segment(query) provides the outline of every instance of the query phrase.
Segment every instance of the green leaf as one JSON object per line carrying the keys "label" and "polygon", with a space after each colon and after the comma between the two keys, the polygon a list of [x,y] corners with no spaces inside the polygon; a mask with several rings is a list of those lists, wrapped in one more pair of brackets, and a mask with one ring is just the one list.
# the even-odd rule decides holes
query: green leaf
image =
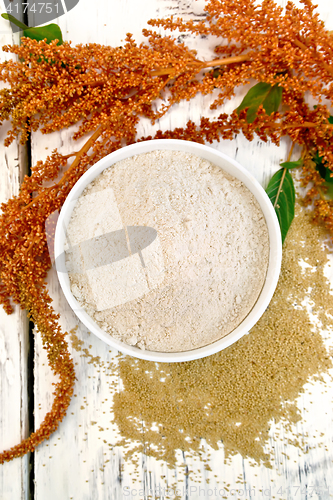
{"label": "green leaf", "polygon": [[284,168],[292,169],[297,167],[302,166],[304,160],[300,159],[296,161],[292,161],[280,163],[280,167],[281,166]]}
{"label": "green leaf", "polygon": [[273,175],[267,187],[266,191],[275,209],[279,221],[282,239],[282,244],[284,241],[294,216],[295,196],[295,191],[292,177],[288,169],[282,168]]}
{"label": "green leaf", "polygon": [[319,156],[318,152],[318,150],[313,158],[313,160],[316,165],[316,169],[319,173],[322,178],[329,184],[333,184],[333,177],[331,177],[331,173],[332,175],[333,173],[329,168],[325,166],[325,162],[323,158]]}
{"label": "green leaf", "polygon": [[38,41],[46,39],[47,43],[49,43],[57,38],[58,42],[57,45],[61,45],[63,43],[62,32],[57,24],[53,23],[42,27],[35,27],[29,28],[23,31],[23,35],[30,38]]}
{"label": "green leaf", "polygon": [[273,85],[263,82],[259,82],[248,91],[238,108],[236,110],[238,114],[244,109],[248,108],[246,118],[248,123],[253,123],[260,105],[262,105],[268,115],[277,111],[281,102],[283,89],[277,85],[271,86]]}
{"label": "green leaf", "polygon": [[263,103],[263,107],[268,115],[271,115],[272,113],[277,111],[280,105],[282,98],[282,94],[283,88],[277,85],[274,85],[269,92]]}
{"label": "green leaf", "polygon": [[330,172],[331,172],[328,168],[323,165],[325,164],[321,164],[316,166],[317,171],[319,172],[321,176],[326,182],[331,183],[333,182],[333,178],[330,176]]}
{"label": "green leaf", "polygon": [[324,185],[327,189],[323,195],[329,199],[333,199],[333,184],[331,183],[325,183]]}
{"label": "green leaf", "polygon": [[38,41],[46,39],[48,44],[55,39],[59,40],[57,45],[61,45],[63,42],[62,33],[58,25],[53,23],[45,26],[39,27],[32,27],[30,28],[10,14],[6,13],[0,15],[5,19],[11,22],[23,30],[23,35],[29,38],[34,39]]}
{"label": "green leaf", "polygon": [[329,168],[325,166],[325,162],[323,158],[324,157],[320,157],[318,151],[317,151],[313,158],[312,158],[315,163],[316,167],[316,169],[324,180],[325,181],[322,186],[326,188],[324,194],[325,198],[329,199],[333,199],[333,177],[331,177],[332,172]]}
{"label": "green leaf", "polygon": [[7,20],[11,22],[15,25],[24,30],[28,28],[28,26],[21,22],[13,16],[12,15],[7,13],[4,13],[0,16]]}
{"label": "green leaf", "polygon": [[260,82],[254,86],[249,89],[249,90],[243,99],[237,110],[239,112],[248,107],[256,105],[260,105],[266,97],[271,88],[270,84],[264,82]]}

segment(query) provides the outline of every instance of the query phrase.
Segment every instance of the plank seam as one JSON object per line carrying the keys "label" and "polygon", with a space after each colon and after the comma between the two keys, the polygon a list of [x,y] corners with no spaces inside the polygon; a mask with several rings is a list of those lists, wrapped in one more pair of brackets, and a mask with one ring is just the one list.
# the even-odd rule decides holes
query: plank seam
{"label": "plank seam", "polygon": [[[35,366],[34,357],[35,350],[34,329],[34,323],[29,320],[29,342],[28,369],[28,416],[29,434],[35,431],[35,400],[34,395],[35,383],[34,370]],[[30,453],[29,462],[29,500],[35,500],[35,455],[34,451]],[[27,161],[27,170],[28,176],[31,176],[32,159],[31,142],[31,135],[29,134],[26,145]],[[29,21],[28,8],[25,13],[22,5],[23,22],[29,27]]]}

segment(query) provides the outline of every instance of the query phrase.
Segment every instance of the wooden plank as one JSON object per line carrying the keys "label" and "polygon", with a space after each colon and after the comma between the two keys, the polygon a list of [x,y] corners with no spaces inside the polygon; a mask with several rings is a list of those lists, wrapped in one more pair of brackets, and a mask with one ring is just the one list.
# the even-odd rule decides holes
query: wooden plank
{"label": "wooden plank", "polygon": [[[0,307],[0,393],[1,397],[0,414],[0,446],[1,450],[7,449],[15,445],[28,435],[29,426],[28,417],[28,360],[29,346],[28,323],[25,313],[16,306],[14,314],[8,316]],[[23,148],[14,143],[8,148],[4,148],[3,143],[8,127],[2,126],[0,133],[0,203],[5,202],[9,197],[18,194],[20,184],[27,169],[27,164],[25,152]],[[6,500],[24,500],[29,498],[29,455],[0,466],[0,498]],[[13,35],[8,22],[0,17],[0,43],[1,47],[6,44],[18,43],[19,39],[18,35]],[[0,51],[0,58],[1,62],[10,56]],[[4,9],[0,6],[1,14]]]}
{"label": "wooden plank", "polygon": [[[51,439],[39,447],[35,455],[36,499],[115,500],[126,498],[145,498],[149,492],[153,499],[166,493],[173,499],[170,486],[176,485],[183,499],[222,498],[223,485],[230,483],[229,493],[225,490],[226,498],[305,498],[300,487],[315,485],[319,493],[312,498],[328,498],[325,488],[329,483],[327,479],[332,471],[333,448],[331,423],[333,408],[332,402],[321,391],[320,385],[316,385],[316,405],[310,405],[310,388],[301,398],[300,407],[308,411],[307,422],[302,422],[303,435],[315,425],[319,433],[324,432],[327,451],[316,445],[306,458],[299,457],[296,449],[274,436],[284,429],[272,427],[271,445],[275,444],[277,466],[271,470],[252,465],[250,460],[244,460],[238,455],[225,465],[223,449],[213,450],[206,445],[211,471],[206,470],[203,463],[179,454],[179,463],[175,470],[170,470],[165,463],[139,454],[137,467],[129,461],[124,461],[124,449],[109,446],[117,441],[117,430],[111,426],[112,402],[107,365],[114,355],[107,346],[79,324],[78,335],[93,356],[100,357],[100,364],[91,363],[91,357],[82,357],[79,352],[73,351],[77,377],[74,397],[67,416]],[[199,16],[202,2],[173,0],[152,0],[141,2],[134,0],[100,0],[97,9],[92,9],[89,0],[82,0],[70,13],[58,19],[65,38],[74,42],[92,42],[119,45],[127,32],[132,32],[137,40],[141,41],[141,30],[149,18],[181,14],[190,18],[192,12]],[[256,141],[250,143],[239,135],[235,140],[211,145],[241,162],[264,186],[287,154],[289,143],[286,139],[280,147]],[[37,333],[35,361],[35,414],[37,427],[52,404],[53,377],[48,368],[46,358]],[[139,135],[151,134],[158,128],[166,129],[185,125],[188,119],[197,121],[209,105],[209,97],[199,96],[190,102],[182,103],[153,127],[145,121],[140,124]],[[61,152],[68,153],[73,146],[69,141],[69,131],[49,136],[33,135],[32,163],[44,158],[51,149],[58,147]],[[56,310],[61,312],[61,324],[66,331],[78,324],[60,290],[54,269],[49,276],[49,286]],[[208,44],[201,50],[196,40],[189,40],[204,58],[208,57]],[[226,106],[227,112],[235,108],[246,90],[241,89],[236,100]],[[329,1],[320,0],[320,10],[329,15]],[[184,464],[195,472],[196,478],[186,476]],[[236,486],[239,474],[244,484],[240,487]],[[291,455],[291,461],[285,461],[284,453]]]}

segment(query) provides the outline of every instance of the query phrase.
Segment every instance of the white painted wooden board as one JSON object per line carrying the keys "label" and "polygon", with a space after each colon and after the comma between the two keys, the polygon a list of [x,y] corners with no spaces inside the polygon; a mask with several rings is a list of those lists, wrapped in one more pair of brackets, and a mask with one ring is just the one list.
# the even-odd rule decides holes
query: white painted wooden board
{"label": "white painted wooden board", "polygon": [[[29,348],[28,341],[28,324],[25,313],[17,307],[12,315],[8,316],[0,306],[0,447],[1,451],[17,444],[28,435],[27,365]],[[0,130],[0,203],[5,202],[9,198],[18,193],[20,184],[26,171],[27,166],[23,149],[15,143],[5,150],[3,143],[8,128],[4,126]],[[28,499],[29,485],[29,455],[0,466],[0,500],[19,500]],[[17,43],[19,39],[18,35],[13,35],[9,23],[0,17],[0,46],[7,44]],[[0,51],[0,62],[11,56]],[[5,12],[0,4],[0,13]]]}
{"label": "white painted wooden board", "polygon": [[[173,498],[171,491],[164,488],[176,483],[183,499],[219,498],[224,479],[231,485],[227,498],[253,498],[260,495],[264,498],[305,498],[304,486],[317,486],[313,498],[329,498],[330,494],[326,487],[333,484],[329,479],[332,468],[332,403],[324,399],[318,390],[318,405],[308,418],[309,426],[315,424],[325,433],[329,452],[318,449],[309,454],[307,459],[295,456],[296,451],[276,441],[276,468],[271,470],[260,467],[251,467],[250,461],[236,455],[229,466],[223,463],[223,449],[216,451],[209,449],[211,472],[207,472],[203,466],[185,457],[185,463],[192,469],[197,471],[198,483],[185,478],[183,466],[172,472],[165,464],[148,457],[138,455],[139,471],[137,476],[132,465],[123,459],[124,450],[117,448],[110,450],[108,444],[114,442],[116,435],[110,424],[112,405],[107,373],[89,363],[89,359],[80,357],[78,353],[73,352],[77,374],[76,395],[73,399],[68,416],[47,444],[40,446],[35,458],[36,499],[99,499],[146,498],[149,493],[151,498],[168,493],[167,498]],[[170,14],[192,17],[192,12],[199,14],[201,1],[152,0],[141,2],[130,0],[99,2],[97,9],[91,9],[89,1],[81,0],[78,6],[65,17],[59,18],[59,23],[65,35],[75,43],[91,41],[113,45],[119,45],[128,31],[132,32],[137,40],[141,40],[141,30],[149,18],[166,16]],[[238,136],[234,141],[212,145],[245,165],[257,179],[264,184],[286,156],[288,147],[286,140],[280,148],[257,141],[250,143]],[[147,121],[141,124],[139,135],[147,135],[159,128],[166,129],[185,125],[188,119],[198,121],[203,109],[207,110],[209,99],[200,96],[190,102],[182,103],[153,127]],[[35,375],[36,393],[36,425],[42,419],[51,403],[50,395],[52,378],[46,368],[46,361],[41,346],[37,342]],[[77,324],[58,286],[54,273],[50,280],[50,286],[58,308],[62,313],[62,324],[66,330]],[[94,356],[98,356],[106,364],[112,356],[109,347],[87,333],[84,327],[79,326],[79,335]],[[34,142],[33,157],[34,161],[45,155],[44,146],[47,140],[39,135]],[[211,58],[207,44],[202,50],[197,41],[188,39],[202,58]],[[61,151],[70,151],[67,140],[68,132],[62,132],[60,142],[57,137],[54,145],[61,144]],[[243,479],[242,491],[235,493],[237,477],[240,473]],[[309,393],[302,396],[301,406],[309,410]],[[283,453],[290,454],[296,461],[285,461],[280,465]],[[329,10],[329,2],[322,2],[321,9],[326,15]],[[229,103],[227,110],[235,109],[236,103]],[[326,415],[321,411],[322,407],[328,410]],[[275,432],[272,427],[272,441]],[[180,455],[180,465],[183,461]]]}
{"label": "white painted wooden board", "polygon": [[[109,414],[113,410],[107,374],[74,351],[73,355],[76,365],[77,380],[75,394],[67,416],[50,440],[40,446],[35,455],[35,498],[40,500],[87,499],[101,499],[144,498],[144,492],[151,493],[152,498],[165,492],[165,486],[175,482],[181,491],[185,487],[182,497],[193,500],[207,497],[220,498],[221,483],[225,480],[231,485],[227,498],[307,498],[298,487],[317,486],[312,498],[326,499],[333,495],[332,463],[333,455],[332,443],[333,433],[331,429],[333,408],[331,398],[324,397],[318,387],[315,406],[309,403],[310,396],[307,390],[301,399],[300,406],[310,412],[302,430],[304,432],[316,423],[316,429],[325,433],[325,439],[328,449],[314,448],[305,458],[296,456],[294,451],[282,443],[276,443],[276,468],[252,467],[249,461],[236,456],[229,465],[223,463],[223,449],[217,451],[209,450],[212,473],[205,470],[202,463],[198,464],[185,457],[186,464],[198,472],[199,483],[195,483],[184,476],[183,466],[171,472],[164,463],[139,455],[139,473],[136,477],[132,465],[123,459],[123,448],[110,450],[108,444],[114,441],[115,432],[111,427]],[[81,0],[72,11],[57,19],[65,38],[75,43],[94,42],[112,45],[120,45],[127,32],[132,32],[137,40],[141,41],[141,31],[149,18],[182,15],[185,19],[201,16],[203,0],[99,0],[93,5],[87,0]],[[287,139],[279,148],[255,140],[251,143],[239,135],[235,140],[211,145],[241,162],[264,186],[287,154],[288,144]],[[35,423],[37,428],[52,404],[53,379],[37,332],[35,359]],[[194,100],[180,104],[153,127],[146,121],[140,125],[139,135],[151,134],[158,128],[168,129],[184,125],[189,118],[197,122],[204,108],[206,114],[210,98],[199,96]],[[32,163],[44,158],[53,148],[58,147],[61,152],[68,152],[77,147],[71,143],[69,131],[47,136],[35,133],[32,143]],[[61,314],[62,326],[66,331],[76,325],[77,321],[61,293],[54,271],[51,271],[49,282],[55,307]],[[93,355],[98,356],[106,365],[113,355],[107,345],[91,335],[80,324],[78,334]],[[333,30],[333,19],[330,15],[331,0],[321,0],[319,4],[321,16]],[[201,58],[210,59],[209,39],[202,47],[202,41],[188,39],[187,42],[197,49]],[[7,464],[12,467],[7,475],[8,484],[16,482],[19,476],[16,465]],[[234,492],[238,474],[242,475],[247,492]],[[292,460],[279,463],[283,453],[291,454],[297,463]],[[24,498],[17,491],[8,493],[8,500]],[[228,112],[239,104],[234,101],[226,106]],[[12,431],[6,431],[13,445]],[[239,103],[245,92],[244,88],[239,95]]]}

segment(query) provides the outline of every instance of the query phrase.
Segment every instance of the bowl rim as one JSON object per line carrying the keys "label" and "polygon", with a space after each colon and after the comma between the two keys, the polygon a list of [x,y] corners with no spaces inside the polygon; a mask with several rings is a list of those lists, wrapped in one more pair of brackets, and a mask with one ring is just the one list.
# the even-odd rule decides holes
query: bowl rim
{"label": "bowl rim", "polygon": [[[121,352],[141,359],[159,362],[182,362],[202,358],[216,353],[230,346],[246,334],[258,321],[268,306],[276,288],[281,268],[282,254],[282,244],[280,228],[276,213],[268,196],[263,188],[253,175],[235,160],[210,146],[194,142],[175,139],[157,139],[137,143],[124,147],[104,157],[86,171],[75,184],[68,195],[61,209],[56,228],[54,242],[54,252],[57,274],[61,288],[69,305],[78,318],[91,332],[110,346]],[[179,352],[163,352],[143,350],[115,339],[101,329],[93,319],[80,305],[71,292],[68,274],[62,271],[65,265],[64,249],[65,231],[77,199],[87,185],[93,181],[102,171],[119,161],[132,156],[146,153],[155,150],[168,150],[181,151],[196,155],[213,163],[243,182],[256,198],[265,217],[269,235],[269,259],[265,282],[257,300],[250,312],[236,328],[224,337],[208,345],[187,351]]]}

